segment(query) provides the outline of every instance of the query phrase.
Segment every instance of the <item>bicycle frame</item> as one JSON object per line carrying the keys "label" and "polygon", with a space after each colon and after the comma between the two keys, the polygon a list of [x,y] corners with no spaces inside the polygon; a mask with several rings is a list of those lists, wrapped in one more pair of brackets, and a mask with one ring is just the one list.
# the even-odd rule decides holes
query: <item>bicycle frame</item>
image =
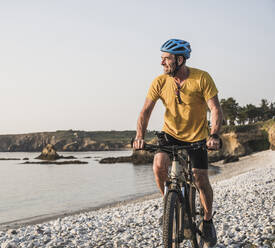
{"label": "bicycle frame", "polygon": [[[168,192],[168,188],[171,182],[173,188],[176,189],[176,186],[174,185],[181,185],[181,186],[185,183],[191,184],[189,185],[195,187],[197,187],[196,186],[193,180],[193,175],[191,163],[189,156],[188,154],[185,159],[184,157],[183,157],[179,154],[174,154],[173,157],[172,165],[170,174],[169,176],[170,180],[169,185],[165,185],[164,194],[164,195]],[[182,164],[183,162],[185,162],[187,166],[187,168],[184,168],[183,164]],[[179,156],[182,162],[182,163],[180,163],[178,158]],[[180,188],[183,190],[183,187]]]}
{"label": "bicycle frame", "polygon": [[[178,152],[173,154],[173,159],[171,169],[169,176],[169,180],[165,182],[164,195],[165,198],[170,191],[176,191],[179,195],[179,197],[182,207],[186,213],[188,218],[189,227],[192,233],[191,235],[195,235],[195,233],[200,233],[193,222],[192,217],[191,208],[189,200],[189,196],[188,185],[190,190],[192,186],[193,187],[197,188],[193,180],[193,175],[191,163],[189,155],[185,156],[181,156]],[[184,213],[180,216],[179,239],[181,243],[186,237],[184,235]],[[179,157],[182,160],[179,163]],[[187,168],[185,168],[184,163],[185,163]]]}

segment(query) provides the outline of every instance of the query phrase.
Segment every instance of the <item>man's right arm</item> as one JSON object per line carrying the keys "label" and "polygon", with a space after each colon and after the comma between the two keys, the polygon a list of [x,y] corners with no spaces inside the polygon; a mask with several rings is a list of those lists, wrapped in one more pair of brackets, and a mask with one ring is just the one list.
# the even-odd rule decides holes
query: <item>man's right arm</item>
{"label": "man's right arm", "polygon": [[145,134],[148,124],[152,111],[155,105],[155,102],[148,98],[146,98],[144,105],[138,119],[137,126],[136,136],[133,144],[133,148],[136,149],[140,149],[143,147],[144,143],[144,138]]}

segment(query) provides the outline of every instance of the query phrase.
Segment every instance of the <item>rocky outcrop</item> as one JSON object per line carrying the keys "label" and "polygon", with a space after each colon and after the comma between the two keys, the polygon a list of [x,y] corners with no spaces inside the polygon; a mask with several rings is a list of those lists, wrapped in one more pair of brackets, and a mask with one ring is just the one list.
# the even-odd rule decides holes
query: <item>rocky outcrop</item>
{"label": "rocky outcrop", "polygon": [[54,145],[48,144],[44,149],[43,147],[42,153],[37,157],[36,158],[36,159],[47,160],[56,160],[60,158],[60,157],[57,153],[53,146]]}
{"label": "rocky outcrop", "polygon": [[132,162],[132,156],[125,156],[123,157],[110,157],[104,158],[99,161],[99,163],[108,164],[117,163]]}
{"label": "rocky outcrop", "polygon": [[242,156],[255,152],[269,149],[269,143],[268,139],[267,134],[264,130],[250,130],[249,132],[239,133],[238,132],[234,133],[227,133],[222,135],[224,146],[222,150],[222,151],[225,156],[229,155],[233,155]]}
{"label": "rocky outcrop", "polygon": [[235,162],[239,161],[239,157],[237,156],[227,156],[224,160],[223,162],[224,164],[229,163]]}
{"label": "rocky outcrop", "polygon": [[132,163],[136,165],[139,164],[148,164],[153,162],[154,154],[144,151],[133,151],[133,153],[131,156],[117,157],[109,157],[101,159],[99,162],[100,163],[106,164],[107,163]]}
{"label": "rocky outcrop", "polygon": [[[44,149],[43,147],[42,153],[37,157],[35,159],[46,160],[50,160],[67,159],[75,159],[75,157],[73,156],[62,156],[58,155],[53,145],[49,144],[48,143]],[[32,162],[35,163],[37,162]]]}
{"label": "rocky outcrop", "polygon": [[270,144],[268,138],[267,132],[263,130],[259,129],[254,129],[247,132],[231,132],[222,134],[221,137],[223,142],[223,146],[221,150],[217,151],[208,151],[209,157],[209,161],[214,162],[225,159],[228,157],[234,156],[238,157],[247,155],[252,153],[269,149]]}
{"label": "rocky outcrop", "polygon": [[136,165],[141,164],[146,164],[150,163],[150,164],[152,163],[154,158],[154,154],[146,151],[134,151],[132,155],[132,163]]}

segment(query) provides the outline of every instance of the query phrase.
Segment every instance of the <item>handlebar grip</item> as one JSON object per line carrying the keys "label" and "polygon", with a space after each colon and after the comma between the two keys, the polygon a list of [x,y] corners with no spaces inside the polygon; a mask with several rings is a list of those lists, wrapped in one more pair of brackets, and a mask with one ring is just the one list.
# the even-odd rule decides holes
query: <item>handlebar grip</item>
{"label": "handlebar grip", "polygon": [[[136,151],[140,150],[144,150],[144,149],[148,148],[147,144],[144,142],[143,148],[139,149],[135,149]],[[131,148],[133,148],[133,144],[135,140],[135,138],[132,138],[131,141]]]}
{"label": "handlebar grip", "polygon": [[[218,149],[218,150],[222,148],[223,147],[223,143],[221,138],[220,139],[219,137],[220,145]],[[212,151],[216,151],[216,149],[209,149],[206,145],[207,150]]]}

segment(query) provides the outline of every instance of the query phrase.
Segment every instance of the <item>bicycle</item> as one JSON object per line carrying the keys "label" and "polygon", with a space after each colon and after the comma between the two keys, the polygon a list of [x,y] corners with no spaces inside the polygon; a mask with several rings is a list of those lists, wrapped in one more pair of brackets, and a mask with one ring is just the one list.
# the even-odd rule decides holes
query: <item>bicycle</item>
{"label": "bicycle", "polygon": [[[196,195],[199,195],[199,191],[194,182],[192,168],[192,166],[187,150],[198,149],[202,148],[206,149],[206,141],[201,141],[183,146],[167,146],[147,144],[145,143],[143,148],[137,150],[143,150],[151,152],[155,152],[160,149],[173,157],[171,169],[168,174],[168,179],[165,183],[164,198],[163,227],[163,242],[165,248],[179,248],[182,242],[187,239],[191,241],[192,247],[197,248],[203,247],[204,243],[202,233],[199,229],[200,224],[203,221],[204,211],[200,201]],[[157,132],[158,137],[163,133]]]}

